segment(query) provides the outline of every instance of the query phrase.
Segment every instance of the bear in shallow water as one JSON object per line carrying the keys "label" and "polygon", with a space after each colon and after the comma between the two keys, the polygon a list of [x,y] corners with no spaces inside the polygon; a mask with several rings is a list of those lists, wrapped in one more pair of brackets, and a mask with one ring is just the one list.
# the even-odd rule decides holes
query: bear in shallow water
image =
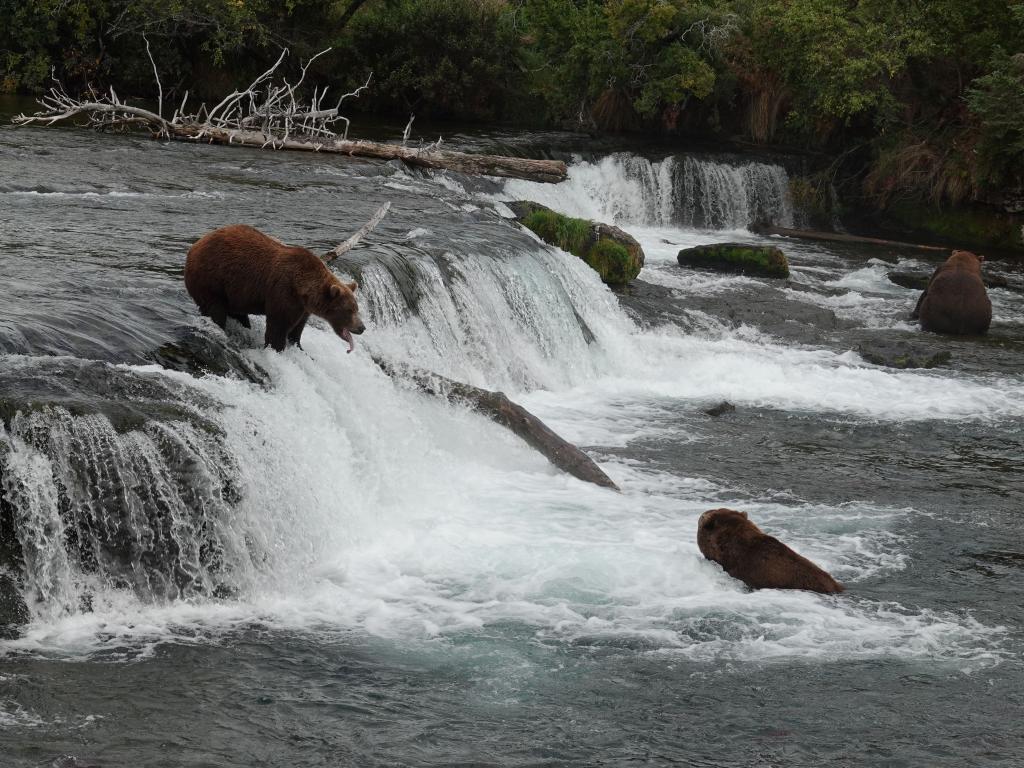
{"label": "bear in shallow water", "polygon": [[992,316],[992,306],[981,276],[981,266],[985,257],[966,251],[954,251],[947,261],[935,269],[910,318],[919,320],[923,330],[946,334],[983,334],[989,329]]}
{"label": "bear in shallow water", "polygon": [[265,344],[281,352],[289,342],[300,346],[302,332],[310,314],[325,319],[339,337],[348,342],[350,353],[355,345],[351,334],[360,334],[365,330],[354,294],[358,284],[342,282],[330,271],[322,260],[305,248],[287,246],[249,226],[233,225],[210,232],[195,243],[188,252],[184,275],[186,287],[202,313],[224,328],[229,316],[248,328],[250,314],[266,316]]}
{"label": "bear in shallow water", "polygon": [[775,538],[766,534],[747,518],[746,513],[723,508],[706,511],[698,520],[698,547],[706,558],[720,564],[728,574],[753,588],[801,589],[824,593],[840,593],[845,589],[826,572]]}

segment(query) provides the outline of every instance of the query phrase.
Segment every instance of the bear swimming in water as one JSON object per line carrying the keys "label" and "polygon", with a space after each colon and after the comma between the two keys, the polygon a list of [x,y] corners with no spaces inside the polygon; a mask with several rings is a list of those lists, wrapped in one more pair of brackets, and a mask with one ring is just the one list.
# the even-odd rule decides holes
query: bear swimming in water
{"label": "bear swimming in water", "polygon": [[936,269],[910,318],[920,320],[922,330],[945,334],[984,334],[990,326],[992,315],[992,306],[981,276],[981,265],[985,258],[966,251],[954,251],[947,261]]}
{"label": "bear swimming in water", "polygon": [[249,314],[266,315],[265,344],[281,352],[289,342],[300,346],[301,334],[311,313],[326,320],[336,334],[349,343],[349,353],[354,347],[353,334],[360,334],[365,330],[354,294],[358,284],[342,282],[330,271],[322,260],[305,248],[287,246],[247,225],[231,225],[206,234],[192,246],[187,256],[184,275],[186,287],[202,313],[224,329],[228,316],[249,328]]}
{"label": "bear swimming in water", "polygon": [[729,575],[742,581],[752,588],[799,589],[825,593],[840,593],[845,589],[826,572],[775,538],[766,534],[747,518],[746,513],[722,508],[706,511],[699,519],[697,540],[700,551],[708,559],[720,564]]}

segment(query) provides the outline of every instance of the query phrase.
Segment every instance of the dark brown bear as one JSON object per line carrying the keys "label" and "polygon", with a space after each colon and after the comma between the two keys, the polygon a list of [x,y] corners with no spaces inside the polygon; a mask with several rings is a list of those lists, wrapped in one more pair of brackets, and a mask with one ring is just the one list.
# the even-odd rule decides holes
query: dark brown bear
{"label": "dark brown bear", "polygon": [[845,588],[823,570],[775,538],[764,533],[743,512],[722,508],[707,511],[700,517],[698,525],[698,547],[706,558],[720,564],[729,575],[742,581],[752,588],[800,589],[824,593],[841,593]]}
{"label": "dark brown bear", "polygon": [[281,352],[289,342],[299,345],[302,332],[310,314],[316,315],[327,321],[338,336],[348,342],[350,353],[354,347],[353,334],[360,334],[365,330],[354,294],[358,284],[341,282],[316,255],[304,248],[287,246],[249,226],[231,225],[208,233],[192,246],[187,256],[184,277],[187,290],[197,304],[202,315],[209,317],[223,329],[229,316],[248,328],[250,314],[266,316],[265,344]]}
{"label": "dark brown bear", "polygon": [[991,324],[992,308],[981,274],[981,265],[985,258],[966,251],[954,251],[947,261],[935,270],[912,315],[912,319],[919,318],[922,330],[946,334],[984,334]]}

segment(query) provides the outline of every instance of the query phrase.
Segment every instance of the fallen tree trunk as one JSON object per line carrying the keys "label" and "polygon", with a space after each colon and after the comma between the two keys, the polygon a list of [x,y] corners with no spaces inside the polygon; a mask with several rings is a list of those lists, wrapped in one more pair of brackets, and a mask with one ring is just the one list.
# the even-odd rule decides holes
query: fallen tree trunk
{"label": "fallen tree trunk", "polygon": [[913,249],[940,252],[947,252],[951,249],[947,247],[908,243],[904,242],[838,233],[809,230],[801,230],[765,225],[756,225],[750,228],[755,233],[765,235],[777,235],[809,240],[867,244],[872,245]]}
{"label": "fallen tree trunk", "polygon": [[567,167],[563,161],[529,159],[495,155],[480,155],[430,148],[416,149],[400,145],[359,140],[310,138],[302,136],[295,138],[280,138],[257,131],[221,128],[200,124],[187,123],[168,127],[173,138],[196,139],[218,144],[328,153],[387,160],[400,160],[414,166],[432,169],[447,170],[474,175],[485,175],[547,183],[557,183],[567,179]]}
{"label": "fallen tree trunk", "polygon": [[[12,119],[16,125],[49,124],[82,116],[94,127],[103,129],[148,128],[155,136],[240,146],[329,153],[386,160],[399,160],[418,167],[557,184],[567,178],[567,167],[563,161],[529,159],[495,155],[479,155],[441,149],[441,139],[425,147],[415,148],[406,146],[411,119],[401,145],[348,139],[349,119],[340,113],[345,98],[357,97],[370,83],[341,96],[335,106],[325,107],[327,88],[314,89],[309,105],[302,103],[299,92],[310,63],[331,50],[321,51],[306,62],[294,86],[287,79],[276,85],[274,79],[287,54],[286,48],[275,64],[244,89],[234,91],[211,109],[202,104],[195,113],[185,114],[188,92],[170,119],[164,116],[162,87],[155,62],[150,55],[159,93],[158,112],[127,104],[112,89],[101,97],[92,91],[88,100],[70,96],[59,82],[40,100],[44,110],[32,116],[19,115]],[[344,123],[344,132],[335,134],[334,125]]]}
{"label": "fallen tree trunk", "polygon": [[391,377],[401,376],[410,379],[421,391],[450,400],[464,403],[474,410],[512,431],[532,447],[544,455],[554,466],[579,479],[602,487],[619,490],[617,485],[582,451],[556,434],[535,416],[502,393],[487,390],[463,383],[429,372],[413,369],[397,369],[388,362],[374,358],[375,363]]}

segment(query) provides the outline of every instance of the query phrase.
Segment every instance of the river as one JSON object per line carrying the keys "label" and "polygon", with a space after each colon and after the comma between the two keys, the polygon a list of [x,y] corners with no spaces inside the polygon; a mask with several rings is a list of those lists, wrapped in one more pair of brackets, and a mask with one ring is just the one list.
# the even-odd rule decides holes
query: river
{"label": "river", "polygon": [[[1016,263],[991,262],[1010,287],[991,289],[995,321],[985,340],[926,337],[906,319],[918,295],[887,280],[889,269],[932,269],[918,252],[782,241],[794,275],[782,283],[683,270],[674,261],[680,247],[724,240],[765,241],[745,229],[756,217],[794,223],[785,167],[770,161],[711,155],[580,154],[559,187],[432,175],[359,160],[154,141],[64,128],[0,129],[0,486],[0,535],[18,539],[31,620],[20,637],[0,641],[0,766],[590,766],[597,765],[802,766],[1017,766],[1024,760],[1024,535],[1024,276]],[[282,240],[326,251],[390,200],[392,212],[347,261],[369,326],[354,351],[313,320],[299,350],[264,351],[260,331],[229,326],[227,336],[199,317],[181,282],[185,252],[198,236],[225,223],[250,223]],[[623,490],[619,494],[566,477],[496,424],[387,378],[369,353],[506,392],[594,457]],[[695,522],[703,510],[732,505],[846,583],[844,595],[748,590],[698,553]],[[630,292],[611,293],[586,266],[510,223],[504,201],[526,198],[621,225],[643,242],[648,262]],[[867,363],[857,348],[899,339],[953,355],[934,370],[896,370]],[[737,409],[716,419],[703,411],[725,399]]]}

